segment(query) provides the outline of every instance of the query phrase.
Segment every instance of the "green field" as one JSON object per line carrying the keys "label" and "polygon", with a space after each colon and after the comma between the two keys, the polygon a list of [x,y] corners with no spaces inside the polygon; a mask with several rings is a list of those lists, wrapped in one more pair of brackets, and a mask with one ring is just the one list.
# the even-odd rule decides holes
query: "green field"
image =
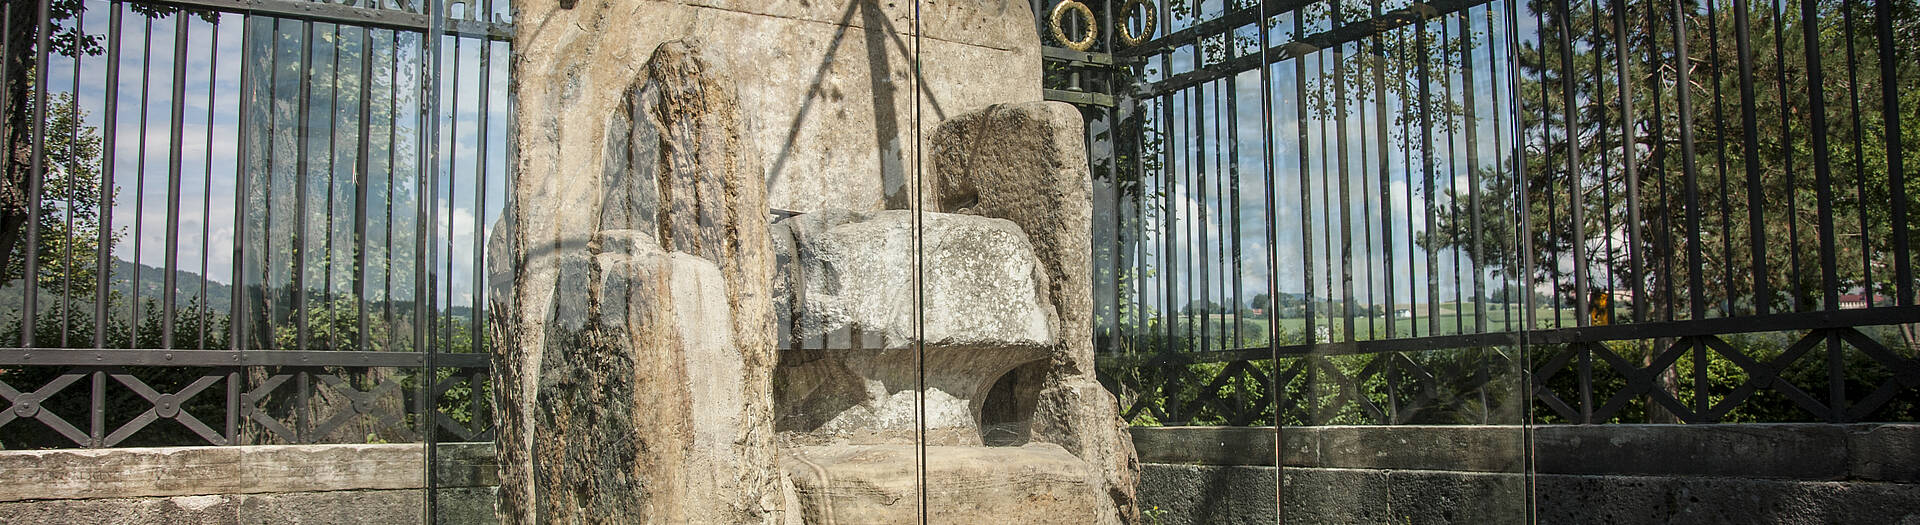
{"label": "green field", "polygon": [[[1389,319],[1385,316],[1357,317],[1353,320],[1354,340],[1388,339],[1388,324],[1393,324],[1393,338],[1421,337],[1483,332],[1476,325],[1476,315],[1471,305],[1464,305],[1463,312],[1450,304],[1442,304],[1435,315],[1410,315]],[[1269,320],[1261,317],[1239,317],[1239,344],[1232,342],[1236,316],[1231,314],[1212,314],[1191,318],[1194,327],[1205,331],[1207,349],[1217,350],[1241,347],[1263,346]],[[1504,332],[1510,324],[1518,329],[1521,310],[1495,304],[1486,307],[1487,325],[1485,332]],[[1339,317],[1320,316],[1315,319],[1321,342],[1347,341],[1345,320]],[[1304,335],[1307,319],[1303,317],[1278,318],[1283,344],[1297,344],[1306,342]],[[1550,308],[1537,308],[1536,315],[1538,326],[1549,328],[1557,326],[1551,321],[1557,312]],[[1559,326],[1574,326],[1578,316],[1570,309],[1561,309]],[[1182,315],[1174,320],[1183,331],[1189,319]]]}

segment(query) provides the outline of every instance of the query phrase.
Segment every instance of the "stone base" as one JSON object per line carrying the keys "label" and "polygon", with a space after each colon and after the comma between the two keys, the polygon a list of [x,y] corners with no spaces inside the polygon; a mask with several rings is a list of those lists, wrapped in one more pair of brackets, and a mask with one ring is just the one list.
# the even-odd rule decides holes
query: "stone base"
{"label": "stone base", "polygon": [[[1095,514],[1100,494],[1089,466],[1055,444],[1031,444],[1020,447],[927,447],[927,514],[929,523],[976,524],[989,523],[1084,525]],[[916,451],[913,445],[843,445],[782,449],[781,466],[793,483],[804,523],[863,524],[916,523],[919,503],[916,491]]]}

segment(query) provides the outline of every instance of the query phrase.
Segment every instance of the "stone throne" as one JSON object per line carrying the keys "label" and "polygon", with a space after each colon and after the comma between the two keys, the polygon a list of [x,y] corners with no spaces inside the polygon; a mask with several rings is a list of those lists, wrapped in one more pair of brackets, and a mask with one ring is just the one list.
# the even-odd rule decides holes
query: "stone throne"
{"label": "stone throne", "polygon": [[[831,210],[795,216],[772,225],[780,366],[774,370],[775,414],[783,467],[798,492],[800,507],[810,520],[886,523],[912,520],[914,479],[899,467],[913,465],[915,439],[925,439],[929,512],[944,522],[969,523],[1016,517],[1020,523],[1095,523],[1127,520],[1136,465],[1112,396],[1094,378],[1091,330],[1090,249],[1091,199],[1079,112],[1066,104],[1033,102],[995,105],[944,121],[932,137],[933,165],[921,188],[920,304],[913,303],[913,211],[899,210],[865,213]],[[925,404],[917,419],[915,401]]]}
{"label": "stone throne", "polygon": [[[511,205],[488,248],[500,473],[499,513],[504,523],[895,523],[919,510],[914,493],[916,423],[897,419],[914,399],[914,379],[903,375],[915,344],[926,345],[930,516],[937,522],[976,522],[979,516],[1032,522],[1121,523],[1133,521],[1134,454],[1112,397],[1094,381],[1088,324],[1088,185],[1078,116],[1066,106],[1039,103],[1038,44],[1024,0],[979,0],[927,3],[927,54],[968,59],[928,61],[916,86],[902,28],[914,28],[906,4],[874,1],[646,2],[530,0],[520,3],[514,67],[516,157]],[[913,321],[911,231],[915,202],[920,202],[926,319]],[[925,168],[918,201],[905,183],[916,161]],[[901,85],[925,90],[924,120],[912,120],[914,94]],[[917,158],[902,152],[915,128],[927,139]],[[802,212],[775,225],[769,208]],[[879,282],[893,293],[856,292]]]}

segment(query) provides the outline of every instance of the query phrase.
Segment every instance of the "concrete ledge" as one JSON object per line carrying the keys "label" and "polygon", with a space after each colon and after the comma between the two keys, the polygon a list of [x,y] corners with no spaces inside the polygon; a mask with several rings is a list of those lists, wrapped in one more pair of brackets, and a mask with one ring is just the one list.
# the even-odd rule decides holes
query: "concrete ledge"
{"label": "concrete ledge", "polygon": [[[1564,524],[1673,523],[1730,524],[1763,523],[1859,523],[1920,524],[1920,485],[1906,483],[1805,481],[1768,479],[1594,475],[1541,475],[1537,477],[1536,523]],[[1288,467],[1283,493],[1286,524],[1406,523],[1526,523],[1528,498],[1523,474]],[[1158,509],[1161,524],[1271,524],[1277,521],[1274,488],[1276,468],[1264,466],[1213,466],[1145,464],[1139,492],[1143,509]]]}
{"label": "concrete ledge", "polygon": [[[422,490],[370,490],[158,497],[13,501],[0,503],[0,524],[68,524],[91,523],[175,525],[188,524],[289,523],[316,524],[420,523],[424,507]],[[469,488],[439,490],[439,523],[480,524],[497,523],[493,510],[495,496],[492,488]]]}
{"label": "concrete ledge", "polygon": [[[1793,424],[1722,424],[1714,425],[1557,425],[1535,427],[1536,471],[1543,474],[1660,475],[1771,478],[1807,480],[1875,479],[1856,476],[1850,472],[1847,434],[1854,429],[1874,427],[1871,425]],[[1920,440],[1908,440],[1908,447],[1920,447]]]}
{"label": "concrete ledge", "polygon": [[1907,424],[1903,425],[1851,425],[1847,434],[1848,462],[1847,470],[1852,475],[1863,479],[1915,483],[1920,483],[1920,425]]}
{"label": "concrete ledge", "polygon": [[[1129,430],[1141,463],[1221,465],[1274,465],[1275,443],[1276,434],[1273,427],[1133,427]],[[1288,454],[1291,461],[1297,447],[1289,447]]]}
{"label": "concrete ledge", "polygon": [[[183,496],[420,489],[423,483],[423,444],[375,444],[371,445],[288,445],[0,451],[0,501],[114,498],[145,498]],[[442,444],[437,452],[441,487],[477,487],[497,484],[491,444],[484,443]],[[186,500],[185,508],[200,504],[197,500]]]}
{"label": "concrete ledge", "polygon": [[[1540,474],[1735,477],[1821,481],[1844,480],[1920,482],[1920,424],[1722,424],[1718,425],[1551,425],[1532,428],[1535,469]],[[1286,465],[1305,467],[1515,473],[1525,470],[1524,428],[1517,426],[1338,426],[1281,428]],[[1210,465],[1273,466],[1275,435],[1273,427],[1136,427],[1131,430],[1142,463]]]}

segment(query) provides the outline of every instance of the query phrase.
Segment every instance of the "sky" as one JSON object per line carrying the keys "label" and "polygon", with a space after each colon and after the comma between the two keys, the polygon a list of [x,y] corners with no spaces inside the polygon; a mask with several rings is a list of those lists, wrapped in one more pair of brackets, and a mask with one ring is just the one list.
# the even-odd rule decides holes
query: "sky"
{"label": "sky", "polygon": [[[342,124],[333,126],[333,59],[339,59],[349,88],[357,82],[358,50],[333,57],[329,45],[314,45],[312,73],[304,78],[296,67],[308,28],[294,21],[260,27],[284,35],[276,54],[265,42],[243,43],[243,16],[225,13],[214,23],[189,16],[185,46],[175,47],[175,17],[150,19],[128,12],[122,17],[119,86],[106,86],[108,57],[57,58],[50,70],[50,90],[77,92],[90,126],[106,128],[108,98],[116,97],[113,226],[124,234],[113,255],[151,266],[164,266],[173,233],[180,269],[205,274],[215,282],[232,283],[236,209],[263,221],[246,232],[254,250],[293,241],[291,201],[278,191],[273,205],[238,206],[242,57],[269,55],[283,68],[272,88],[275,112],[256,111],[254,129],[266,124],[277,139],[250,146],[273,151],[276,188],[287,189],[299,165],[297,105],[304,82],[309,105],[306,167],[310,176],[308,253],[333,250],[332,260],[351,260],[353,154],[356,95],[342,92]],[[1358,231],[1353,257],[1356,299],[1364,303],[1388,303],[1387,274],[1394,274],[1393,302],[1424,301],[1425,254],[1410,244],[1409,233],[1426,230],[1420,166],[1396,150],[1388,155],[1386,198],[1381,197],[1371,101],[1348,100],[1352,121],[1344,131],[1315,115],[1308,116],[1309,186],[1300,188],[1297,92],[1292,61],[1273,67],[1275,227],[1281,292],[1338,296],[1338,283],[1328,286],[1328,269],[1341,266],[1339,220],[1351,220]],[[435,273],[444,276],[441,300],[472,304],[476,271],[474,250],[483,245],[475,225],[491,227],[505,204],[507,44],[493,43],[483,87],[478,40],[444,38],[439,184],[429,206],[442,248]],[[1232,271],[1232,261],[1210,262],[1208,294],[1214,303],[1244,302],[1268,288],[1259,75],[1253,70],[1235,77],[1235,119],[1226,119],[1224,80],[1195,89],[1208,107],[1176,133],[1187,136],[1175,162],[1189,178],[1196,165],[1213,174],[1225,172],[1228,126],[1238,134],[1240,283],[1220,276]],[[395,170],[385,167],[383,125],[376,122],[371,164],[369,244],[387,244],[383,226],[398,228],[393,256],[371,249],[372,279],[381,282],[385,264],[396,265],[395,297],[410,298],[410,217],[416,204],[406,189],[413,173],[420,125],[411,117],[418,111],[415,40],[403,40],[397,76],[376,78],[370,88],[377,98],[398,83]],[[1233,234],[1232,203],[1215,186],[1202,187],[1185,180],[1170,184],[1173,213],[1189,236],[1200,228],[1210,240]],[[184,50],[179,213],[176,227],[169,227],[167,200],[176,48]],[[1495,108],[1494,73],[1486,58],[1491,50],[1505,61],[1503,26],[1475,40],[1480,114]],[[1456,135],[1453,154],[1436,134],[1437,184],[1466,187],[1464,141]],[[1334,156],[1320,147],[1345,133],[1352,165],[1351,195],[1341,203],[1334,175],[1320,165]],[[107,2],[88,1],[83,24],[90,35],[110,35]],[[1471,279],[1454,280],[1454,253],[1440,253],[1440,294],[1448,299]],[[1483,165],[1497,159],[1492,120],[1479,118],[1479,155]],[[1309,218],[1317,226],[1311,234],[1315,283],[1305,283],[1306,255],[1300,224]],[[1320,89],[1330,50],[1305,57],[1312,88]],[[325,280],[336,291],[348,290],[348,267],[325,275],[310,267],[308,281]],[[1175,73],[1192,70],[1193,53],[1185,51],[1153,65]],[[375,64],[394,60],[390,32],[375,31]],[[269,258],[269,283],[289,285],[291,262]],[[1198,278],[1193,265],[1179,265],[1162,274],[1183,282]],[[1271,29],[1274,42],[1291,40],[1295,29],[1285,22]],[[316,23],[313,38],[331,42],[334,26]],[[257,110],[267,108],[265,83],[256,82]],[[346,48],[357,49],[358,28],[345,28]],[[1148,286],[1143,300],[1161,303],[1159,286]],[[1472,10],[1476,27],[1485,28],[1486,7]],[[324,204],[328,191],[337,192],[330,223]],[[1170,102],[1176,116],[1190,113],[1185,99]],[[1205,19],[1223,9],[1215,0],[1204,3]],[[1389,112],[1412,105],[1389,95]],[[1175,17],[1162,35],[1193,22]],[[385,177],[391,172],[402,192],[390,192]],[[1392,231],[1381,231],[1382,214],[1392,218]],[[1321,20],[1304,32],[1325,31],[1329,24]],[[1520,32],[1527,34],[1532,21],[1522,16]],[[396,214],[391,223],[381,214],[390,207]],[[328,172],[340,183],[327,187]],[[492,8],[504,17],[505,2]],[[1200,295],[1181,286],[1175,293]],[[1150,231],[1165,226],[1149,220]]]}
{"label": "sky", "polygon": [[[1402,142],[1419,143],[1418,127],[1406,128],[1413,136],[1402,138],[1400,128],[1389,120],[1386,198],[1382,198],[1374,101],[1358,99],[1350,85],[1345,102],[1349,123],[1343,132],[1335,120],[1309,110],[1307,118],[1308,184],[1303,193],[1300,174],[1301,122],[1296,109],[1303,92],[1297,89],[1294,60],[1272,67],[1274,214],[1280,292],[1296,294],[1310,291],[1318,298],[1340,297],[1341,221],[1349,221],[1355,235],[1352,258],[1355,300],[1363,304],[1426,302],[1426,252],[1411,244],[1411,234],[1427,230],[1424,174],[1417,152],[1410,158],[1401,151]],[[1154,125],[1168,126],[1175,138],[1171,198],[1180,244],[1205,230],[1209,264],[1187,263],[1159,272],[1176,280],[1173,305],[1183,305],[1204,294],[1214,303],[1246,302],[1269,288],[1264,249],[1267,234],[1259,70],[1240,73],[1232,80],[1236,107],[1228,114],[1225,80],[1214,81],[1165,99],[1175,120],[1164,123],[1159,102],[1147,105]],[[1483,168],[1510,157],[1495,145],[1496,130],[1506,151],[1514,142],[1511,119],[1502,119],[1498,128],[1490,115],[1507,107],[1509,92],[1491,80],[1507,81],[1504,61],[1496,75],[1490,60],[1506,61],[1504,24],[1487,33],[1487,7],[1470,10],[1476,35],[1469,48],[1475,57],[1475,95],[1478,160]],[[1233,126],[1238,137],[1240,282],[1234,287],[1232,260],[1216,261],[1221,235],[1232,236],[1231,196],[1211,178],[1228,171],[1227,126]],[[1469,187],[1465,134],[1436,128],[1434,134],[1436,195],[1450,185],[1464,191]],[[1471,301],[1471,263],[1461,254],[1457,278],[1454,249],[1440,252],[1437,279],[1441,302],[1451,302],[1457,290]],[[1331,49],[1303,57],[1309,90],[1330,90]],[[1335,154],[1322,146],[1335,146],[1343,133],[1349,150],[1349,198],[1341,202]],[[1167,59],[1154,58],[1149,67],[1176,74],[1192,71],[1195,58],[1189,45]],[[1387,94],[1386,109],[1391,114],[1415,115],[1416,102]],[[1164,304],[1164,282],[1149,279],[1142,293],[1147,304]],[[1296,33],[1289,19],[1270,30],[1271,43],[1292,41]],[[1313,221],[1310,261],[1302,230],[1304,219]],[[1185,281],[1199,281],[1197,266],[1205,266],[1211,285],[1186,286]],[[1203,19],[1218,15],[1219,2],[1203,3]],[[1462,80],[1455,76],[1450,87],[1453,99],[1462,99]],[[1324,19],[1305,28],[1307,35],[1326,30],[1329,25]],[[1430,87],[1436,95],[1450,89],[1438,76]],[[1173,253],[1196,256],[1199,247],[1189,244]],[[1208,185],[1195,184],[1197,169],[1209,173]],[[1146,222],[1149,232],[1165,227],[1156,217]],[[1346,46],[1348,61],[1359,55],[1359,45]],[[1310,285],[1305,275],[1309,261],[1316,275]],[[1241,28],[1247,39],[1258,36],[1252,26]],[[1449,30],[1457,31],[1457,18],[1448,18]],[[1177,17],[1168,32],[1185,27]],[[1488,273],[1486,290],[1499,280]],[[1163,255],[1148,249],[1148,259]],[[1206,106],[1193,108],[1195,97]]]}
{"label": "sky", "polygon": [[[110,220],[121,236],[112,253],[118,258],[161,268],[169,256],[168,234],[177,234],[175,259],[180,270],[206,274],[211,281],[231,284],[238,209],[252,217],[271,216],[289,225],[291,199],[279,199],[271,206],[240,206],[236,201],[241,161],[242,59],[270,53],[265,30],[282,32],[281,74],[272,98],[281,109],[272,124],[276,176],[290,178],[298,166],[297,135],[301,77],[299,51],[309,28],[289,20],[276,27],[262,16],[254,42],[244,42],[244,16],[227,12],[214,22],[187,16],[186,42],[176,42],[177,17],[150,18],[128,11],[121,14],[118,86],[108,86],[109,53],[80,58],[55,57],[48,71],[51,92],[76,92],[88,126],[101,133],[114,121],[112,180],[116,193]],[[442,38],[440,181],[430,207],[441,237],[438,274],[446,277],[440,298],[470,305],[474,293],[476,221],[489,227],[505,204],[506,43],[492,43],[483,86],[480,39]],[[333,56],[334,25],[315,23],[309,83],[307,168],[311,182],[308,211],[310,254],[334,248],[334,260],[351,260],[353,179],[358,138],[357,94],[360,30],[347,25],[339,29],[349,51]],[[421,132],[415,75],[421,55],[409,48],[398,57],[397,161],[401,187],[408,186]],[[369,184],[370,229],[382,229],[389,202],[398,208],[394,227],[411,229],[414,201],[403,190],[398,201],[387,199],[384,123],[376,122]],[[78,22],[107,49],[111,8],[105,1],[88,1]],[[177,137],[181,157],[178,226],[169,227],[169,153]],[[376,121],[387,113],[385,95],[394,89],[393,69],[377,67],[371,89]],[[391,63],[394,49],[391,31],[374,31],[374,64]],[[250,244],[291,242],[293,229],[248,230]],[[309,282],[325,279],[334,290],[347,291],[352,271],[343,265],[329,276],[311,272]],[[285,282],[291,261],[268,261],[270,281]],[[370,250],[373,281],[385,269],[384,250]],[[255,117],[263,117],[267,90],[256,78]],[[331,172],[337,207],[329,217],[324,204]],[[170,126],[176,101],[183,117],[178,138]],[[396,280],[396,297],[404,300],[411,296],[405,280]],[[391,262],[405,269],[414,263],[403,254]],[[341,98],[338,126],[333,121],[334,98]],[[369,232],[369,243],[382,243],[385,233]],[[419,45],[415,36],[401,41],[402,49]],[[177,69],[183,96],[174,100]],[[114,116],[107,113],[108,100],[118,100]],[[341,75],[334,75],[334,59],[340,60]],[[336,96],[335,81],[348,87]],[[484,131],[479,124],[483,111],[488,121]],[[369,296],[378,299],[384,292],[370,289]],[[480,172],[484,141],[485,174]],[[473,180],[487,181],[481,192]],[[493,7],[504,16],[505,4]]]}

